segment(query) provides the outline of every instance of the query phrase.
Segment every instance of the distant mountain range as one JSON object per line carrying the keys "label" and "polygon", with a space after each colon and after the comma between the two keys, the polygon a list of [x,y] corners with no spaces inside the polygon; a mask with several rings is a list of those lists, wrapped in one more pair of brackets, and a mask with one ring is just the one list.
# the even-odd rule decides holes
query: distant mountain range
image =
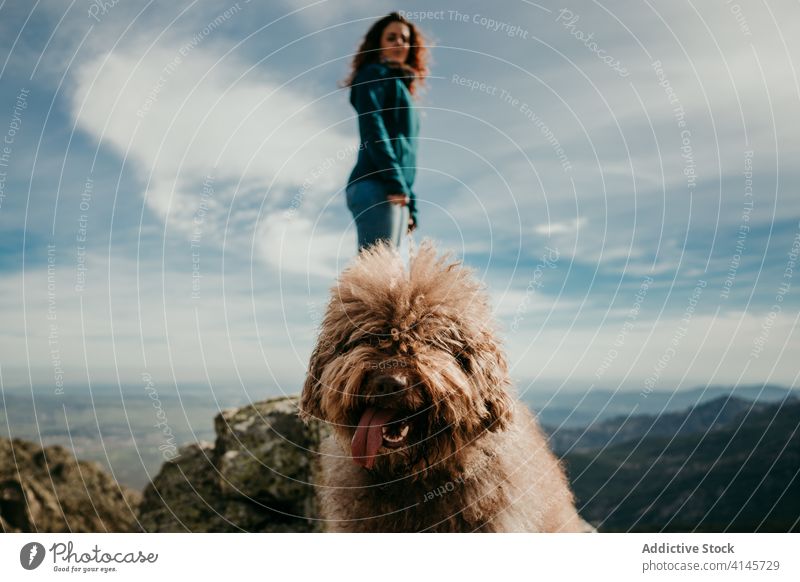
{"label": "distant mountain range", "polygon": [[[756,403],[722,397],[679,414],[625,418],[609,421],[578,435],[576,431],[558,432],[555,440],[569,451],[564,458],[581,514],[603,531],[636,531],[777,532],[800,531],[800,400],[791,397],[773,404]],[[571,436],[575,438],[575,446],[567,446]]]}
{"label": "distant mountain range", "polygon": [[738,398],[760,402],[774,402],[781,401],[792,395],[800,395],[800,391],[774,385],[755,385],[753,386],[711,386],[673,391],[654,391],[645,395],[638,392],[588,389],[584,392],[548,389],[544,390],[531,389],[520,394],[521,399],[533,410],[537,413],[539,420],[542,424],[558,428],[590,426],[618,416],[647,414],[654,415],[681,411],[721,397],[733,396]]}
{"label": "distant mountain range", "polygon": [[562,427],[558,428],[544,426],[545,431],[550,435],[550,444],[558,454],[578,453],[644,438],[672,437],[693,434],[701,434],[718,429],[739,421],[747,413],[754,414],[770,408],[770,403],[754,401],[736,397],[722,396],[680,412],[671,412],[658,415],[630,415],[617,417],[583,428]]}

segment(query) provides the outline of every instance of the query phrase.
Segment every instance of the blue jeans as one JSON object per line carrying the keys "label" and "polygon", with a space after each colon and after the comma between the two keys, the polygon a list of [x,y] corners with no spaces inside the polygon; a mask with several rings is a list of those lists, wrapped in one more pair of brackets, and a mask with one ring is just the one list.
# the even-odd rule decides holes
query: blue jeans
{"label": "blue jeans", "polygon": [[408,207],[388,202],[386,186],[382,182],[375,180],[361,180],[347,187],[346,192],[347,205],[354,217],[358,235],[358,251],[381,240],[386,240],[398,248],[401,242],[403,233],[407,231],[409,216]]}

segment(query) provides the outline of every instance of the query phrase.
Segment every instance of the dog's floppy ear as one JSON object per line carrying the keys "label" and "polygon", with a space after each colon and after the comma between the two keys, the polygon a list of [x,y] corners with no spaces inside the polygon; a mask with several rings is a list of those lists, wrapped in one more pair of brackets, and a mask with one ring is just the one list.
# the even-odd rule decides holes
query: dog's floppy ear
{"label": "dog's floppy ear", "polygon": [[511,401],[506,388],[511,385],[508,373],[508,366],[503,351],[491,334],[484,333],[482,338],[473,354],[473,359],[476,365],[475,372],[480,375],[481,389],[486,413],[482,420],[486,430],[497,431],[507,428],[510,419]]}
{"label": "dog's floppy ear", "polygon": [[301,396],[299,416],[305,423],[312,419],[319,419],[322,415],[321,405],[322,395],[322,389],[320,378],[322,371],[329,360],[335,347],[322,337],[320,337],[318,342],[314,349],[310,358],[307,374]]}

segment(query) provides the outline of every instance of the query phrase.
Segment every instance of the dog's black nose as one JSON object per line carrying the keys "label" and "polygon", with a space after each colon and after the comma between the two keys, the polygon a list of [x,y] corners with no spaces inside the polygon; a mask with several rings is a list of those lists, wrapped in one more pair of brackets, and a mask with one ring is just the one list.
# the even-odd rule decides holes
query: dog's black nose
{"label": "dog's black nose", "polygon": [[401,391],[407,387],[407,382],[405,378],[392,375],[383,375],[375,378],[372,382],[373,391],[375,395],[387,395]]}

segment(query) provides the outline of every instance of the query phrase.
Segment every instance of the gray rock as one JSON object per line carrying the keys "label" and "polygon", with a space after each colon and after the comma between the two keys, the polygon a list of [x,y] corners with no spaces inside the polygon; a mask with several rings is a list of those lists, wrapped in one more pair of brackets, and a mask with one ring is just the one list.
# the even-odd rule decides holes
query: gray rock
{"label": "gray rock", "polygon": [[309,478],[310,474],[308,450],[313,444],[313,438],[297,418],[296,402],[293,398],[260,402],[243,408],[224,411],[215,418],[217,463],[222,494],[227,497],[240,497],[268,502],[280,500],[285,507],[301,515],[306,511],[305,501],[309,494]]}
{"label": "gray rock", "polygon": [[216,471],[213,460],[214,447],[211,443],[202,442],[182,446],[177,457],[164,463],[158,475],[145,490],[139,510],[139,520],[144,531],[167,532],[202,532],[229,531],[225,526],[225,521],[222,515],[224,508],[220,502],[219,487],[215,475]]}
{"label": "gray rock", "polygon": [[236,409],[225,410],[215,418],[214,425],[217,436],[215,444],[203,443],[193,444],[182,448],[178,457],[165,463],[160,472],[146,489],[140,508],[139,518],[145,531],[160,532],[192,531],[197,532],[229,532],[233,531],[270,532],[318,531],[318,524],[313,485],[317,474],[316,463],[317,453],[324,429],[319,422],[305,426],[297,416],[297,397],[272,399]]}
{"label": "gray rock", "polygon": [[33,443],[18,439],[11,440],[0,438],[0,530],[6,532],[124,532],[139,531],[136,522],[136,512],[140,497],[138,493],[118,484],[96,463],[76,460],[73,455],[61,446],[50,446],[43,448]]}

